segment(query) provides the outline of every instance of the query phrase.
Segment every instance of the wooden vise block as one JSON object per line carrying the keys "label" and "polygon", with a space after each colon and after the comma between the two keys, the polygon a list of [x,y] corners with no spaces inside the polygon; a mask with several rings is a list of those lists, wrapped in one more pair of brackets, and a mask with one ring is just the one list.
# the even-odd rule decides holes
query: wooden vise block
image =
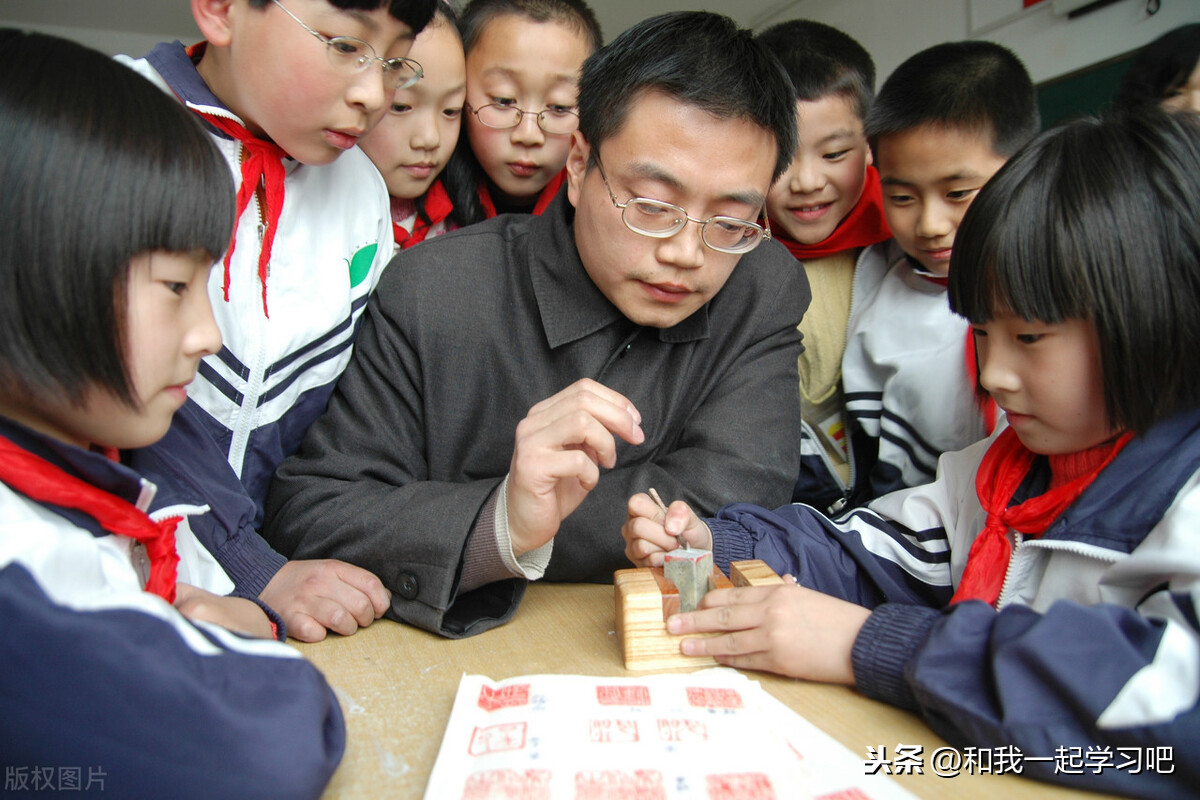
{"label": "wooden vise block", "polygon": [[[706,656],[684,656],[680,650],[680,641],[686,637],[667,633],[665,620],[679,609],[678,592],[672,583],[664,577],[662,568],[634,568],[617,571],[613,576],[616,606],[616,629],[626,669],[633,671],[681,668],[694,669],[717,664],[713,658]],[[760,560],[732,562],[728,578],[714,566],[712,587],[753,586],[781,583],[782,579]],[[691,634],[705,638],[720,634]]]}

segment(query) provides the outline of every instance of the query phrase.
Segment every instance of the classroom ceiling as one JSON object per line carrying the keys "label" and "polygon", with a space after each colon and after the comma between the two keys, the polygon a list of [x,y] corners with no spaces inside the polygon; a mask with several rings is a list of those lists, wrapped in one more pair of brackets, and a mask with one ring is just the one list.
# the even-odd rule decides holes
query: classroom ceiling
{"label": "classroom ceiling", "polygon": [[[26,24],[32,27],[46,26],[119,31],[169,38],[185,39],[198,37],[187,0],[0,0],[0,19],[10,24]],[[652,14],[701,7],[728,14],[744,26],[753,27],[796,4],[800,0],[649,0],[590,0],[601,23],[606,39],[610,39],[634,23]]]}

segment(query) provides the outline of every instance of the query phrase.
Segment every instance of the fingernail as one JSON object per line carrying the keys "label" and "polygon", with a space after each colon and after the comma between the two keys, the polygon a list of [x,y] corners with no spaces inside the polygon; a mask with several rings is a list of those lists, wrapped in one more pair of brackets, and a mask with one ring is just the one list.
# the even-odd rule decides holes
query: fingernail
{"label": "fingernail", "polygon": [[640,425],[635,425],[633,432],[634,439],[636,444],[639,444],[645,441],[645,434]]}
{"label": "fingernail", "polygon": [[678,616],[672,616],[667,621],[667,629],[669,633],[676,634],[681,633],[683,628],[682,621]]}
{"label": "fingernail", "polygon": [[693,639],[686,639],[681,642],[681,650],[684,655],[695,655],[697,650],[697,646]]}
{"label": "fingernail", "polygon": [[627,410],[630,415],[639,426],[642,420],[642,419],[640,414],[636,408],[632,405],[628,405]]}

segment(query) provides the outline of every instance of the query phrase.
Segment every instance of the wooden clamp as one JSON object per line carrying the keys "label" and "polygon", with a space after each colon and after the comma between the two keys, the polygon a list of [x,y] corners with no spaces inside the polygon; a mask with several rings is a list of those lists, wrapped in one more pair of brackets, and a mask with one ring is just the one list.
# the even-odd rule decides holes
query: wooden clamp
{"label": "wooden clamp", "polygon": [[[686,637],[667,633],[665,619],[679,610],[679,591],[664,575],[663,568],[633,568],[618,571],[614,575],[616,610],[616,629],[626,669],[633,671],[680,668],[697,668],[717,664],[713,658],[706,656],[684,656],[680,650],[680,641]],[[782,579],[761,560],[731,562],[729,578],[714,566],[710,587],[715,588],[768,585],[782,583]],[[712,637],[720,633],[692,634],[688,637]]]}

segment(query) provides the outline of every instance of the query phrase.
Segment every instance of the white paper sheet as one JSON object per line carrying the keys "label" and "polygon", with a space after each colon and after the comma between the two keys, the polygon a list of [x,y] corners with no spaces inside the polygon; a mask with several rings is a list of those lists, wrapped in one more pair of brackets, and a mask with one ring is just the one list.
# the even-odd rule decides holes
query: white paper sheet
{"label": "white paper sheet", "polygon": [[685,674],[674,673],[631,678],[609,678],[569,675],[533,675],[496,682],[482,676],[464,674],[425,796],[426,800],[515,800],[661,800],[689,798],[708,800],[767,800],[771,798],[824,798],[828,800],[898,800],[912,796],[884,775],[865,775],[864,761],[764,691],[759,684],[733,669],[718,668]]}

